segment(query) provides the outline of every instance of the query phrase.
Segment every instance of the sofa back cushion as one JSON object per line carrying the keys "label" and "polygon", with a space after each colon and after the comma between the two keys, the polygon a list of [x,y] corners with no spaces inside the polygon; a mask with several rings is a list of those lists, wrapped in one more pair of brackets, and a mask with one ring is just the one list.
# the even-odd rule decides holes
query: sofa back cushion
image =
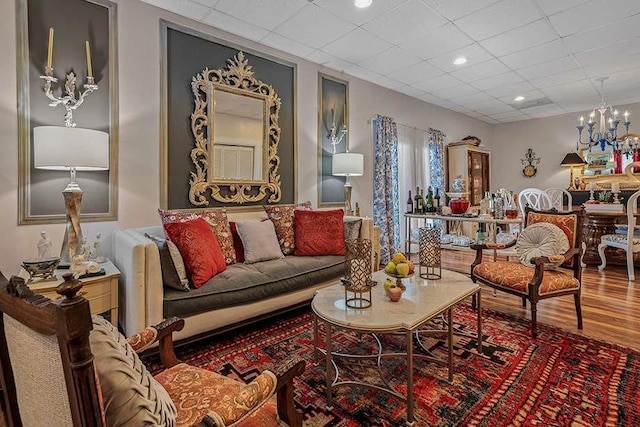
{"label": "sofa back cushion", "polygon": [[270,220],[274,223],[275,230],[281,250],[284,255],[290,255],[294,253],[295,241],[294,218],[294,214],[295,210],[312,210],[311,201],[298,204],[280,205],[267,205],[263,207]]}
{"label": "sofa back cushion", "polygon": [[328,255],[345,255],[344,226],[343,220],[344,214],[342,210],[313,211],[296,210],[294,217],[295,241],[294,255],[299,256]]}
{"label": "sofa back cushion", "polygon": [[229,222],[233,240],[233,244],[235,252],[236,258],[236,262],[240,263],[244,262],[244,247],[241,239],[238,233],[236,223],[234,220]]}
{"label": "sofa back cushion", "polygon": [[194,287],[198,288],[216,274],[226,269],[226,263],[220,247],[213,232],[207,222],[202,217],[191,221],[168,223],[164,225],[166,232],[169,237],[177,246],[184,260],[187,272]]}
{"label": "sofa back cushion", "polygon": [[167,210],[158,209],[161,219],[163,224],[190,221],[199,218],[204,219],[211,227],[220,247],[225,259],[225,263],[229,265],[236,262],[235,252],[229,223],[227,217],[227,213],[225,208],[216,208],[210,209],[193,211]]}
{"label": "sofa back cushion", "polygon": [[172,241],[145,233],[145,237],[150,239],[155,243],[158,248],[160,259],[160,263],[163,285],[173,289],[184,291],[189,291],[188,281],[184,264],[182,257],[177,247]]}

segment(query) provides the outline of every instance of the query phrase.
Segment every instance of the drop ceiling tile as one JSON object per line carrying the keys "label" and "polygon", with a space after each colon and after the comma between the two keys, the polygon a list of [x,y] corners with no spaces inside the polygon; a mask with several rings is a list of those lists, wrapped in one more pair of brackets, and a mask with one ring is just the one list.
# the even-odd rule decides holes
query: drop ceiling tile
{"label": "drop ceiling tile", "polygon": [[272,47],[289,53],[301,57],[305,57],[313,53],[316,49],[304,45],[288,38],[283,37],[276,33],[271,32],[265,37],[260,40],[260,42],[267,45]]}
{"label": "drop ceiling tile", "polygon": [[472,102],[469,103],[468,108],[478,111],[483,109],[494,108],[498,108],[507,106],[508,107],[505,111],[514,109],[512,107],[508,106],[504,103],[495,98],[491,98],[484,101]]}
{"label": "drop ceiling tile", "polygon": [[509,85],[517,83],[524,81],[518,74],[512,71],[508,71],[508,72],[495,75],[478,80],[472,82],[471,85],[481,90],[487,90],[495,88],[500,86]]}
{"label": "drop ceiling tile", "polygon": [[379,77],[381,75],[369,69],[367,69],[355,64],[348,66],[343,72],[361,79],[369,81],[375,78]]}
{"label": "drop ceiling tile", "polygon": [[462,105],[464,105],[469,108],[475,103],[484,102],[489,101],[495,99],[487,94],[483,92],[476,92],[474,93],[466,94],[462,96],[449,96],[448,99],[452,102]]}
{"label": "drop ceiling tile", "polygon": [[454,20],[489,6],[497,2],[499,0],[422,0],[429,6],[450,20]]}
{"label": "drop ceiling tile", "polygon": [[503,0],[472,14],[459,19],[455,20],[455,24],[463,31],[468,34],[476,40],[483,40],[537,20],[542,17],[532,0]]}
{"label": "drop ceiling tile", "polygon": [[[463,47],[429,60],[428,63],[444,71],[449,72],[462,69],[474,65],[493,59],[493,56],[487,52],[478,44],[476,43]],[[453,60],[461,55],[467,58],[467,63],[459,66],[453,64]]]}
{"label": "drop ceiling tile", "polygon": [[376,55],[392,47],[393,45],[383,40],[379,37],[367,31],[357,27],[356,29],[335,40],[322,48],[323,51],[333,56],[355,63],[368,57]]}
{"label": "drop ceiling tile", "polygon": [[516,110],[503,113],[491,114],[489,117],[496,120],[503,121],[516,119],[512,121],[519,120],[523,120],[529,118],[524,114],[519,111]]}
{"label": "drop ceiling tile", "polygon": [[559,73],[543,77],[529,80],[530,83],[537,88],[541,89],[574,82],[582,80],[588,77],[586,75],[582,70],[578,69],[574,69],[569,71]]}
{"label": "drop ceiling tile", "polygon": [[581,57],[580,61],[582,64],[584,72],[590,77],[594,78],[603,76],[607,76],[640,67],[640,54],[636,53],[619,57],[614,61],[588,61],[587,57]]}
{"label": "drop ceiling tile", "polygon": [[472,44],[473,40],[468,37],[452,24],[447,24],[443,26],[433,29],[429,32],[415,39],[401,42],[400,47],[409,52],[416,55],[422,59],[430,59],[438,56]]}
{"label": "drop ceiling tile", "polygon": [[297,41],[300,43],[316,48],[320,48],[352,31],[356,28],[354,25],[343,20],[313,4],[309,4],[299,12],[275,30],[279,34]]}
{"label": "drop ceiling tile", "polygon": [[556,115],[560,115],[565,113],[565,110],[559,106],[555,104],[533,107],[521,110],[523,113],[532,118],[537,118],[548,117]]}
{"label": "drop ceiling tile", "polygon": [[268,1],[256,0],[245,0],[241,1],[233,0],[220,0],[215,6],[216,10],[220,11],[239,19],[269,30],[273,30],[293,16],[305,6],[312,7],[301,0],[272,0]]}
{"label": "drop ceiling tile", "polygon": [[533,79],[576,69],[579,68],[574,58],[570,56],[567,56],[524,68],[517,71],[524,79]]}
{"label": "drop ceiling tile", "polygon": [[557,34],[549,24],[546,19],[540,19],[536,21],[482,41],[480,43],[483,47],[495,56],[502,56],[533,47],[559,38]]}
{"label": "drop ceiling tile", "polygon": [[594,29],[578,33],[564,38],[566,45],[570,52],[575,53],[583,52],[619,43],[620,41],[632,39],[640,35],[640,14]]}
{"label": "drop ceiling tile", "polygon": [[451,72],[451,75],[465,82],[473,82],[473,81],[504,73],[510,70],[506,66],[496,59],[492,59],[483,63],[467,67],[463,67],[458,70]]}
{"label": "drop ceiling tile", "polygon": [[417,98],[423,101],[434,105],[438,105],[438,103],[441,103],[445,101],[438,97],[426,92],[422,94],[417,96]]}
{"label": "drop ceiling tile", "polygon": [[408,1],[406,0],[396,0],[374,1],[368,8],[358,8],[354,6],[353,1],[319,0],[314,0],[313,3],[333,14],[339,16],[343,19],[356,25],[360,26],[384,14]]}
{"label": "drop ceiling tile", "polygon": [[395,45],[394,47],[372,57],[367,58],[358,62],[358,65],[373,70],[379,74],[385,75],[419,63],[421,60],[417,57],[409,54],[405,51]]}
{"label": "drop ceiling tile", "polygon": [[397,80],[406,84],[411,84],[443,74],[444,73],[440,70],[423,61],[421,61],[413,65],[388,74],[388,77]]}
{"label": "drop ceiling tile", "polygon": [[507,104],[519,104],[513,99],[518,95],[524,96],[525,100],[522,102],[528,102],[546,97],[543,92],[534,89],[534,90],[525,91],[521,91],[512,95],[510,94],[498,97],[499,100]]}
{"label": "drop ceiling tile", "polygon": [[416,39],[422,35],[426,34],[434,28],[442,26],[447,22],[443,18],[436,14],[428,7],[423,3],[418,0],[410,0],[400,6],[365,24],[363,28],[377,35],[394,44],[399,44],[406,40]]}
{"label": "drop ceiling tile", "polygon": [[379,76],[372,78],[371,82],[386,88],[397,91],[400,88],[405,86],[405,83],[399,81],[386,76]]}
{"label": "drop ceiling tile", "polygon": [[566,10],[585,3],[590,0],[536,0],[537,3],[546,15],[552,15]]}
{"label": "drop ceiling tile", "polygon": [[479,92],[478,90],[467,84],[464,84],[448,88],[436,89],[429,92],[445,100],[452,102],[452,98],[458,98],[466,96],[475,94]]}
{"label": "drop ceiling tile", "polygon": [[199,3],[208,7],[213,8],[215,7],[217,3],[219,3],[220,0],[191,0],[197,3]]}
{"label": "drop ceiling tile", "polygon": [[320,50],[316,50],[316,51],[306,57],[306,59],[324,66],[335,70],[342,71],[354,64],[334,57],[325,53]]}
{"label": "drop ceiling tile", "polygon": [[445,74],[432,78],[423,80],[412,85],[427,92],[432,92],[435,90],[445,89],[461,85],[462,83],[461,81],[447,74]]}
{"label": "drop ceiling tile", "polygon": [[145,2],[151,4],[163,9],[197,20],[201,20],[205,18],[210,9],[206,6],[197,2],[189,0],[149,0]]}
{"label": "drop ceiling tile", "polygon": [[406,95],[420,99],[426,95],[426,92],[413,86],[408,85],[404,85],[396,89],[396,91]]}
{"label": "drop ceiling tile", "polygon": [[550,42],[511,54],[503,56],[499,58],[504,64],[513,69],[516,70],[532,66],[541,63],[567,56],[569,53],[564,44],[561,40],[555,40]]}
{"label": "drop ceiling tile", "polygon": [[602,0],[592,0],[592,1],[556,14],[549,17],[550,21],[558,33],[563,37],[602,26],[636,14],[640,12],[640,2],[635,0],[607,0],[606,2]]}
{"label": "drop ceiling tile", "polygon": [[207,24],[230,33],[239,35],[250,40],[258,41],[265,37],[269,32],[264,29],[248,23],[211,8],[210,12],[203,21]]}
{"label": "drop ceiling tile", "polygon": [[486,107],[478,108],[472,105],[471,108],[481,114],[487,116],[514,111],[517,111],[511,107],[503,103],[501,106],[491,107]]}
{"label": "drop ceiling tile", "polygon": [[514,98],[518,95],[522,95],[523,93],[531,91],[535,89],[531,84],[525,81],[524,81],[513,84],[501,86],[486,90],[489,95],[496,97],[508,97],[512,98],[507,102],[513,102],[513,98]]}

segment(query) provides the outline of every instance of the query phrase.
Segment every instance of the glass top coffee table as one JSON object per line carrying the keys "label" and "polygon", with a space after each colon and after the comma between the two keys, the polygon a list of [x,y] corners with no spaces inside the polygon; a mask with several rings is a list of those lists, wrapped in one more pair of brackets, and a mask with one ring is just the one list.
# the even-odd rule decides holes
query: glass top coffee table
{"label": "glass top coffee table", "polygon": [[[314,315],[314,360],[317,360],[318,344],[318,321],[324,324],[326,364],[327,404],[331,409],[333,388],[344,385],[353,385],[373,388],[397,397],[407,403],[407,425],[413,425],[415,420],[414,411],[413,381],[414,359],[424,359],[448,364],[448,380],[453,381],[453,307],[468,297],[475,296],[477,303],[477,348],[480,353],[482,349],[480,286],[473,283],[467,275],[442,269],[442,278],[438,280],[428,280],[420,278],[418,274],[410,278],[401,280],[406,287],[399,302],[391,302],[385,293],[383,284],[387,276],[381,271],[374,273],[372,278],[379,284],[372,289],[372,306],[364,309],[349,308],[345,304],[345,291],[341,283],[317,291],[311,304]],[[332,346],[332,332],[334,328],[363,333],[371,333],[378,345],[378,352],[370,355],[338,353],[334,352]],[[333,360],[336,357],[352,360],[372,359],[377,361],[379,374],[386,387],[362,381],[341,381],[338,367]],[[448,345],[447,360],[439,359],[430,354],[421,343],[419,334],[433,331],[424,329],[425,323],[446,313],[446,329],[437,332],[446,332]],[[379,368],[384,359],[405,357],[407,368],[407,395],[403,395],[392,389]],[[405,352],[384,353],[378,334],[403,334],[405,338]],[[416,342],[418,343],[418,351],[414,353]]]}

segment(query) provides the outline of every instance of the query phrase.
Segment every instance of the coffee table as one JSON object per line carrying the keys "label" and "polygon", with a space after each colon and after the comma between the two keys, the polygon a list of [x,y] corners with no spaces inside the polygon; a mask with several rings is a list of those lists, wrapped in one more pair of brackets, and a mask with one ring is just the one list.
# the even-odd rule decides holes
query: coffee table
{"label": "coffee table", "polygon": [[[414,359],[429,360],[448,364],[448,380],[453,380],[453,307],[470,296],[476,296],[477,306],[477,348],[480,353],[482,349],[480,286],[472,282],[467,275],[442,269],[442,278],[438,280],[428,280],[420,278],[418,274],[410,278],[402,280],[406,288],[399,302],[391,302],[384,292],[383,284],[387,276],[381,271],[374,273],[372,278],[379,284],[372,289],[372,306],[365,309],[348,308],[345,304],[345,291],[341,283],[317,291],[311,304],[314,315],[314,361],[317,361],[317,352],[321,351],[326,354],[326,370],[327,408],[332,408],[333,388],[344,385],[363,386],[382,391],[398,398],[407,403],[407,426],[415,423],[413,385]],[[340,353],[334,352],[332,346],[332,332],[334,328],[363,333],[371,333],[378,345],[378,353],[369,355]],[[372,359],[377,361],[379,373],[385,386],[361,381],[341,380],[338,367],[333,360],[336,357],[352,360]],[[447,333],[448,351],[446,360],[436,358],[428,352],[421,342],[420,334],[434,332],[434,330],[423,328],[427,322],[446,313],[446,329],[436,330]],[[392,389],[380,369],[383,359],[398,358],[406,358],[407,370],[407,395],[403,395]],[[406,352],[384,353],[378,334],[401,334],[405,336]],[[324,325],[325,335],[325,351],[318,349],[318,321]],[[419,352],[413,352],[417,341]]]}

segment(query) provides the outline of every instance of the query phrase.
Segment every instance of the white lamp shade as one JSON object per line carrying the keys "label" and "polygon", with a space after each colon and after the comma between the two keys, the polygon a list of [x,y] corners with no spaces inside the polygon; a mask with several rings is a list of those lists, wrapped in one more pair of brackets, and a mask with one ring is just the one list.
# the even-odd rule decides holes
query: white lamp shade
{"label": "white lamp shade", "polygon": [[332,156],[332,175],[337,176],[363,176],[364,154],[345,152],[347,153],[339,153]]}
{"label": "white lamp shade", "polygon": [[42,126],[33,128],[34,168],[54,170],[69,170],[72,166],[81,171],[109,170],[109,134],[101,131],[79,128],[52,126]]}

